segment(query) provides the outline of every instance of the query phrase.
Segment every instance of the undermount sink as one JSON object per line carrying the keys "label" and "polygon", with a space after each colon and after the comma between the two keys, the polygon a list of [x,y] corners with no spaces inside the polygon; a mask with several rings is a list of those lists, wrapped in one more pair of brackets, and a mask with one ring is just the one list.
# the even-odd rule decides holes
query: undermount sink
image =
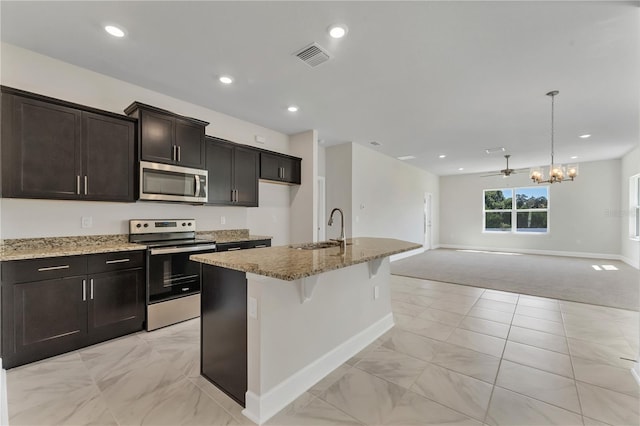
{"label": "undermount sink", "polygon": [[[311,243],[307,243],[299,245],[293,245],[289,247],[294,248],[300,250],[312,250],[329,248],[333,247],[337,247],[341,245],[341,242],[337,241],[323,241],[321,242]],[[346,245],[350,245],[349,241]]]}

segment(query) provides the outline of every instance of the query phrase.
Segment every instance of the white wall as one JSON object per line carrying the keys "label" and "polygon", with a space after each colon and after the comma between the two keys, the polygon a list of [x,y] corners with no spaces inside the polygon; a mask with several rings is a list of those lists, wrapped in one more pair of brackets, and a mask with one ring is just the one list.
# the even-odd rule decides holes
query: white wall
{"label": "white wall", "polygon": [[290,242],[295,243],[303,243],[317,240],[317,209],[318,145],[317,130],[310,130],[290,136],[290,148],[291,154],[302,159],[301,185],[290,186],[291,207],[290,212]]}
{"label": "white wall", "polygon": [[630,209],[630,201],[629,178],[640,173],[640,147],[637,147],[622,158],[621,163],[621,180],[620,184],[621,192],[621,205],[620,210],[622,219],[621,222],[621,256],[625,262],[637,268],[640,268],[640,241],[629,239],[629,219],[635,214]]}
{"label": "white wall", "polygon": [[497,189],[510,187],[533,186],[527,172],[514,175],[508,178],[499,177],[482,177],[478,174],[440,177],[440,246],[449,247],[528,251],[557,252],[567,254],[618,256],[620,252],[620,216],[612,213],[618,211],[620,204],[620,160],[580,163],[580,174],[575,181],[551,185],[549,197],[549,213],[548,222],[550,231],[547,235],[483,233],[483,189]]}
{"label": "white wall", "polygon": [[[394,238],[424,244],[424,199],[426,191],[431,193],[435,213],[432,217],[432,229],[437,230],[439,221],[437,212],[439,185],[439,180],[437,176],[358,144],[352,144],[353,154],[352,187],[353,232],[355,236],[365,236]],[[431,239],[437,247],[438,237],[437,233]]]}
{"label": "white wall", "polygon": [[[345,215],[345,231],[347,238],[353,237],[352,224],[352,149],[350,143],[327,147],[325,152],[326,170],[325,169],[326,205],[326,219],[328,222],[330,213],[333,208],[341,208]],[[333,226],[326,227],[326,239],[337,238],[340,236],[340,219],[336,213]]]}
{"label": "white wall", "polygon": [[[126,220],[133,218],[168,217],[192,217],[198,220],[198,228],[203,230],[239,228],[249,228],[252,233],[274,236],[274,245],[289,243],[289,188],[278,185],[260,183],[260,208],[194,206],[175,204],[140,202],[130,204],[118,203],[4,199],[2,203],[0,234],[2,238],[25,238],[30,237],[128,233]],[[287,135],[119,80],[2,42],[0,84],[122,114],[124,109],[133,101],[138,101],[184,115],[200,119],[212,123],[205,129],[208,135],[220,137],[239,143],[254,145],[255,135],[266,137],[266,142],[258,147],[289,154],[289,139]],[[80,216],[93,216],[94,228],[81,229]],[[220,225],[220,216],[226,216],[226,225]]]}
{"label": "white wall", "polygon": [[[424,193],[431,193],[434,206],[432,220],[434,233],[432,240],[437,247],[439,239],[437,230],[439,225],[438,208],[438,177],[425,171],[357,144],[349,143],[328,147],[326,151],[327,213],[334,207],[340,207],[345,211],[347,237],[379,237],[394,238],[424,244]],[[339,235],[339,224],[327,228],[329,237],[334,238]]]}

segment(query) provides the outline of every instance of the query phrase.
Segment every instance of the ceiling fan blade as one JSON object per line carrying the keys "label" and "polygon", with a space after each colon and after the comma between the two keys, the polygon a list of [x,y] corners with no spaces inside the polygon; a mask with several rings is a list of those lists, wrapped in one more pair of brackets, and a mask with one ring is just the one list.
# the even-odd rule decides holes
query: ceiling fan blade
{"label": "ceiling fan blade", "polygon": [[500,176],[504,176],[504,174],[502,173],[493,173],[495,174],[482,175],[479,177],[485,177]]}

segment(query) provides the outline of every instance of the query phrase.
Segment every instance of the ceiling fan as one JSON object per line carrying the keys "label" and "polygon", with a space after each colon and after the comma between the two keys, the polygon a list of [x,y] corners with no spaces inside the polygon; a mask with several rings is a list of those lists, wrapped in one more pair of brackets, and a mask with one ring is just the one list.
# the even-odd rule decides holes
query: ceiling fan
{"label": "ceiling fan", "polygon": [[500,170],[499,173],[484,175],[481,177],[500,176],[508,177],[513,174],[517,174],[517,170],[522,170],[524,169],[520,169],[516,170],[516,169],[509,168],[509,159],[511,155],[509,154],[504,155],[504,156],[506,160],[506,165],[505,169]]}

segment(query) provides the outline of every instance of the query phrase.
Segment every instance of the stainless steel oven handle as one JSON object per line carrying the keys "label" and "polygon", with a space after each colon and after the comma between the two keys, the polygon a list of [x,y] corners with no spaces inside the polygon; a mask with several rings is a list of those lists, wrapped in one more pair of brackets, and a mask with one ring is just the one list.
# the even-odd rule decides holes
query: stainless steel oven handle
{"label": "stainless steel oven handle", "polygon": [[212,250],[216,248],[216,244],[205,245],[184,247],[158,248],[150,249],[149,252],[150,255],[172,254],[175,253],[182,253],[198,251],[207,250]]}

